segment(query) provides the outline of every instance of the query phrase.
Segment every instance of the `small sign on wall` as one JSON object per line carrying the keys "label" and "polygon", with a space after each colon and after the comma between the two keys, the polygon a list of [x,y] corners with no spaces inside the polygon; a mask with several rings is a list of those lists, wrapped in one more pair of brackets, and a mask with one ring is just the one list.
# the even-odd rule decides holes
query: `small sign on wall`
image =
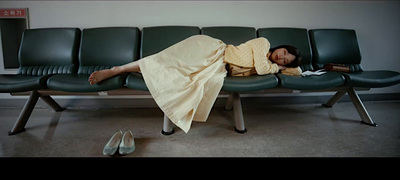
{"label": "small sign on wall", "polygon": [[29,15],[28,8],[0,8],[0,74],[15,73],[19,65],[18,56],[18,52],[23,32],[27,29],[29,29]]}
{"label": "small sign on wall", "polygon": [[0,9],[0,18],[26,18],[27,16],[27,10],[26,8],[22,8],[14,9],[16,8],[12,8],[8,9]]}

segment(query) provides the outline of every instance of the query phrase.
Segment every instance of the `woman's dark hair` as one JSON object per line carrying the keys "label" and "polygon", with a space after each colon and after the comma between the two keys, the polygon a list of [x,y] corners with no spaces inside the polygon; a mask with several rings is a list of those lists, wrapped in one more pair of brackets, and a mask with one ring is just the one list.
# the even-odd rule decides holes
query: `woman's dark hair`
{"label": "woman's dark hair", "polygon": [[271,53],[275,51],[276,49],[283,48],[287,49],[288,52],[296,57],[294,61],[291,63],[284,66],[289,67],[295,67],[299,66],[302,58],[300,53],[300,49],[299,51],[296,47],[289,45],[281,45],[270,49]]}

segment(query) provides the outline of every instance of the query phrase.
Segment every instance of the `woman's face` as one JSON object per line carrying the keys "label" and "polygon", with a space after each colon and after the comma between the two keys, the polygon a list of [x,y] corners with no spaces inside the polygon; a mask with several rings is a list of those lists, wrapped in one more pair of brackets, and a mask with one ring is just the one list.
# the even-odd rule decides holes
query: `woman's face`
{"label": "woman's face", "polygon": [[293,62],[296,58],[296,56],[292,54],[291,54],[286,50],[288,49],[283,48],[279,48],[272,52],[269,59],[277,64],[284,66]]}

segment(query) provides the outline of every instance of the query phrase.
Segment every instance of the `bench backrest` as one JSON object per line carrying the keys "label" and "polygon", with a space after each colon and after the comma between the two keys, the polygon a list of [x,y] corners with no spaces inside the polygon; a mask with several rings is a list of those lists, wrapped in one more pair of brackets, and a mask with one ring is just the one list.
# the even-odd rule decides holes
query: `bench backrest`
{"label": "bench backrest", "polygon": [[300,51],[301,56],[300,67],[301,67],[303,71],[312,70],[313,70],[312,59],[311,49],[310,46],[308,33],[307,29],[297,28],[261,28],[257,30],[257,36],[260,37],[264,37],[268,39],[272,48],[282,45],[290,45],[295,47],[299,49]]}
{"label": "bench backrest", "polygon": [[183,40],[193,35],[200,35],[200,28],[195,26],[156,26],[154,27],[145,27],[142,29],[141,44],[140,56],[141,58],[149,56],[157,53]]}
{"label": "bench backrest", "polygon": [[203,27],[201,30],[201,34],[207,35],[223,41],[226,45],[231,44],[236,46],[246,42],[247,41],[256,38],[256,29],[253,27],[247,27],[227,26],[218,26],[214,27]]}
{"label": "bench backrest", "polygon": [[361,55],[355,31],[350,29],[313,29],[309,30],[310,40],[311,45],[313,54],[313,65],[317,68],[322,68],[324,65],[329,63],[344,64],[350,67],[352,72],[357,72],[362,71],[361,60]]}
{"label": "bench backrest", "polygon": [[20,66],[16,74],[27,75],[32,75],[36,76],[38,75],[61,74],[76,73],[78,68],[78,56],[79,40],[81,32],[78,28],[41,28],[37,29],[28,29],[24,31],[20,45],[20,48],[18,54],[18,58]]}
{"label": "bench backrest", "polygon": [[113,68],[111,67],[122,65],[139,59],[140,41],[140,30],[136,27],[104,27],[100,28],[94,28],[84,29],[82,32],[81,43],[79,53],[79,65],[78,74],[90,74],[95,71],[99,70]]}
{"label": "bench backrest", "polygon": [[271,42],[271,48],[285,44],[293,45],[299,49],[302,55],[301,67],[304,71],[318,69],[328,63],[346,64],[354,72],[362,71],[361,60],[361,55],[355,31],[350,29],[312,29],[308,31],[301,28],[261,28],[257,30],[252,27],[222,26],[200,28],[195,26],[156,26],[143,28],[142,32],[136,27],[110,27],[85,29],[81,32],[78,28],[48,28],[28,29],[24,31],[21,42],[18,57],[20,65],[17,74],[30,75],[67,74],[74,73],[89,74],[97,70],[112,68],[114,66],[125,64],[159,52],[172,45],[193,35],[204,34],[221,40],[227,44],[238,45],[257,37],[265,37]]}

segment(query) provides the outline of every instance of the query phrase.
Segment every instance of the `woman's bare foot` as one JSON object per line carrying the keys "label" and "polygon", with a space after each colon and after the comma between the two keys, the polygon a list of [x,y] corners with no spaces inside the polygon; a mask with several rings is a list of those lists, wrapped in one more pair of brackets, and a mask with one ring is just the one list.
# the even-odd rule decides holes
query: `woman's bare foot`
{"label": "woman's bare foot", "polygon": [[118,74],[116,70],[115,72],[115,67],[111,69],[107,69],[93,72],[89,77],[88,81],[89,81],[91,85],[97,84],[98,83],[104,80],[112,77]]}

